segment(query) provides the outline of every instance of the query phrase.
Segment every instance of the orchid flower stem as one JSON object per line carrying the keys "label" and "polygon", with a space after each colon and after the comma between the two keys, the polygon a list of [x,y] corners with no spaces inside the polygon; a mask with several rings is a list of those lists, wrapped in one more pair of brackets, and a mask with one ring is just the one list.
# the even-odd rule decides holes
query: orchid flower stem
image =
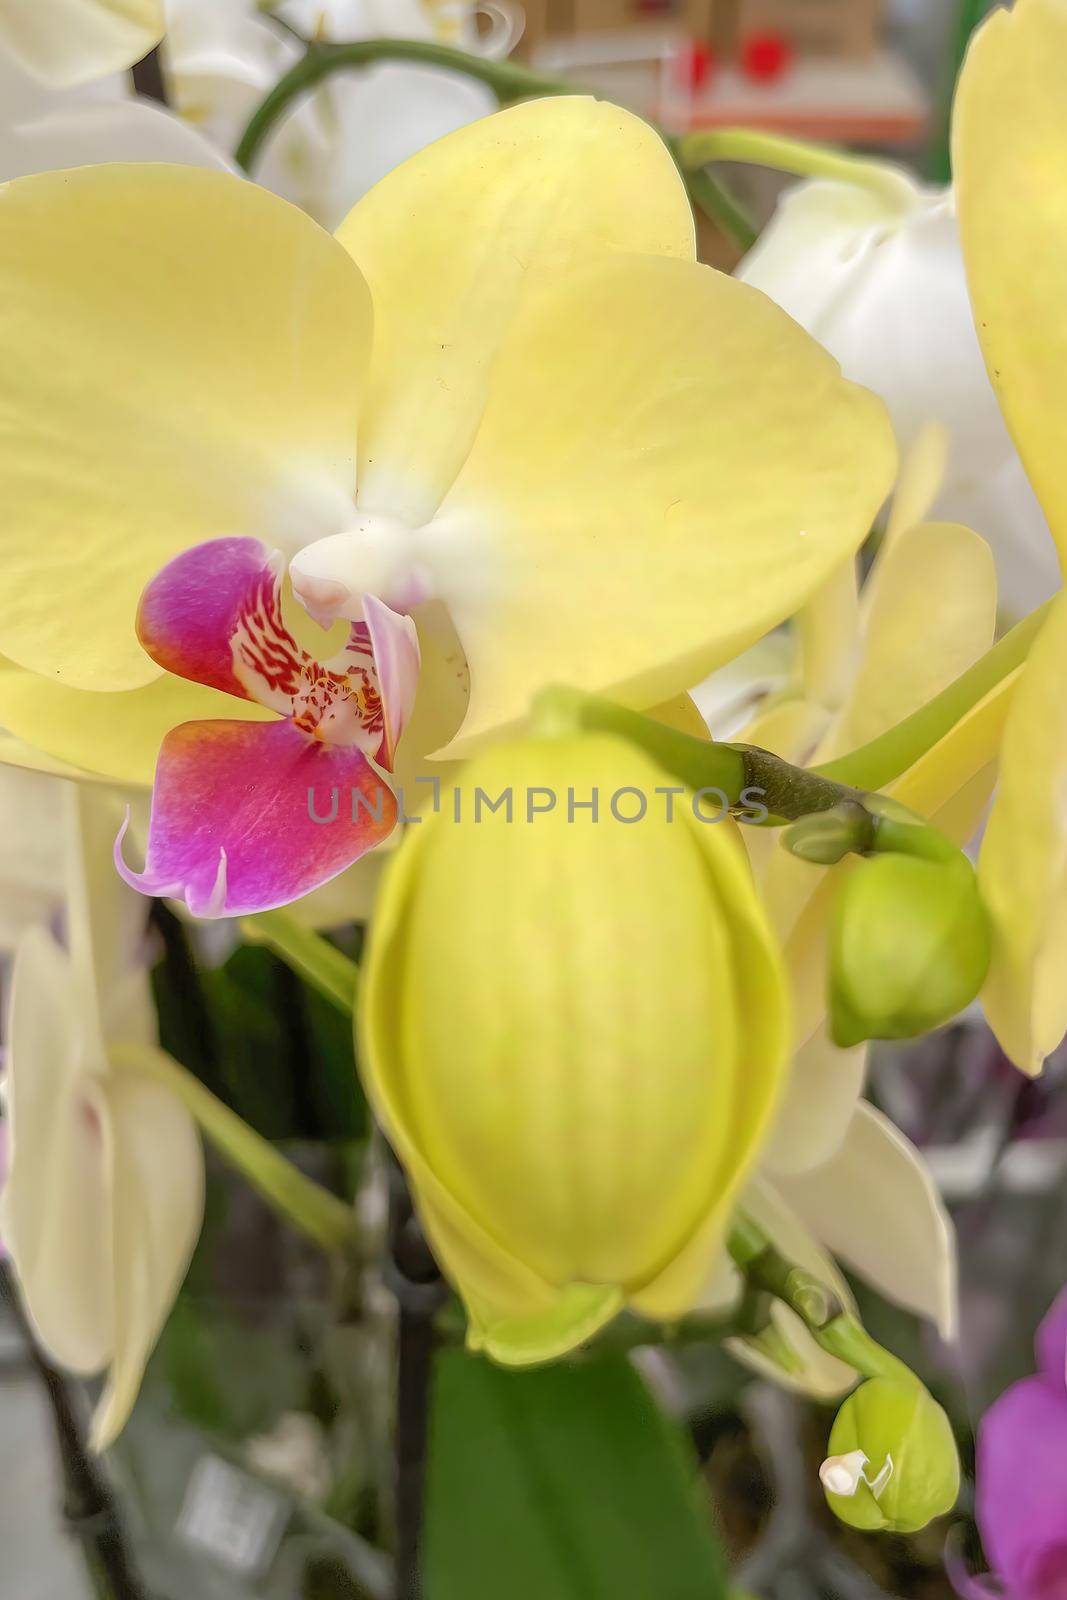
{"label": "orchid flower stem", "polygon": [[740,1211],[735,1217],[728,1242],[729,1253],[751,1287],[769,1294],[789,1307],[802,1322],[818,1345],[865,1377],[912,1377],[905,1365],[873,1340],[828,1285],[781,1254],[761,1227],[749,1216]]}
{"label": "orchid flower stem", "polygon": [[193,1116],[203,1132],[227,1162],[234,1167],[279,1215],[327,1253],[342,1255],[352,1250],[355,1238],[354,1214],[344,1202],[304,1175],[274,1147],[217,1098],[192,1074],[160,1050],[140,1047],[111,1052],[116,1068],[149,1076],[172,1092]]}
{"label": "orchid flower stem", "polygon": [[276,954],[314,989],[346,1016],[351,1017],[355,1005],[358,974],[357,965],[320,935],[305,927],[287,912],[275,910],[243,919],[241,923],[242,934],[249,943],[264,945]]}
{"label": "orchid flower stem", "polygon": [[[489,58],[435,42],[414,39],[377,37],[350,42],[308,41],[305,55],[276,83],[254,112],[235,151],[235,162],[246,171],[250,171],[270,131],[294,102],[336,73],[366,67],[377,61],[398,60],[413,62],[459,73],[487,84],[503,106],[526,98],[582,94],[578,84],[542,74],[515,62]],[[684,178],[692,203],[729,234],[742,249],[749,249],[757,232],[728,192],[709,174],[694,166],[687,170],[679,156],[679,138],[659,129]]]}
{"label": "orchid flower stem", "polygon": [[689,171],[721,160],[757,165],[803,176],[848,182],[868,188],[892,203],[907,204],[912,188],[904,176],[885,164],[866,160],[832,147],[748,128],[736,127],[694,131],[678,139],[678,154],[684,170]]}
{"label": "orchid flower stem", "polygon": [[867,744],[815,770],[822,777],[871,790],[882,788],[906,771],[954,727],[972,709],[1023,665],[1033,644],[1047,618],[1053,603],[1052,599],[1026,616],[980,659],[925,705]]}

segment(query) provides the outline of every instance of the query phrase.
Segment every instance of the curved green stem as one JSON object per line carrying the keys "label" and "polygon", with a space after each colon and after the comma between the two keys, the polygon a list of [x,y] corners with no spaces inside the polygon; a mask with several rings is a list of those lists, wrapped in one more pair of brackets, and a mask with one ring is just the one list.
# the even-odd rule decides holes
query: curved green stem
{"label": "curved green stem", "polygon": [[[338,72],[359,69],[381,60],[409,61],[453,71],[485,83],[496,95],[501,105],[532,97],[579,95],[584,91],[573,82],[544,75],[513,61],[487,58],[439,43],[410,39],[378,37],[345,43],[309,41],[305,55],[281,78],[256,109],[238,144],[234,160],[246,171],[250,171],[272,127],[295,101]],[[757,234],[739,206],[710,174],[684,168],[679,155],[679,139],[657,128],[679,166],[692,202],[747,250]]]}
{"label": "curved green stem", "polygon": [[679,158],[685,171],[701,167],[713,162],[728,161],[759,165],[802,176],[825,178],[857,184],[876,193],[894,208],[906,209],[911,204],[913,189],[907,178],[891,166],[857,157],[833,147],[751,129],[736,127],[696,131],[680,137],[677,145]]}
{"label": "curved green stem", "polygon": [[249,171],[270,129],[290,104],[337,72],[364,67],[378,60],[403,60],[453,70],[487,84],[504,104],[525,97],[575,93],[574,86],[538,73],[519,64],[470,54],[446,45],[414,39],[378,37],[346,43],[312,42],[303,58],[283,76],[256,109],[235,152],[236,162]]}
{"label": "curved green stem", "polygon": [[833,1290],[814,1275],[782,1255],[764,1230],[747,1213],[736,1214],[728,1240],[728,1250],[749,1285],[783,1302],[801,1320],[817,1344],[865,1377],[913,1377],[907,1367],[888,1351],[874,1341]]}
{"label": "curved green stem", "polygon": [[349,1206],[307,1177],[207,1089],[199,1080],[161,1050],[144,1047],[130,1047],[113,1051],[112,1059],[117,1068],[150,1077],[170,1090],[188,1110],[225,1160],[242,1173],[252,1187],[288,1222],[328,1253],[341,1254],[350,1251],[354,1238],[354,1218]]}
{"label": "curved green stem", "polygon": [[976,663],[921,708],[872,741],[842,757],[814,769],[820,776],[847,785],[872,790],[882,788],[897,778],[937,744],[985,696],[1004,683],[1023,664],[1055,601],[1050,600],[1023,619]]}
{"label": "curved green stem", "polygon": [[276,910],[243,918],[240,925],[243,936],[249,943],[264,945],[280,957],[301,977],[346,1016],[351,1016],[355,1005],[359,973],[356,964],[317,933],[305,927],[286,911]]}

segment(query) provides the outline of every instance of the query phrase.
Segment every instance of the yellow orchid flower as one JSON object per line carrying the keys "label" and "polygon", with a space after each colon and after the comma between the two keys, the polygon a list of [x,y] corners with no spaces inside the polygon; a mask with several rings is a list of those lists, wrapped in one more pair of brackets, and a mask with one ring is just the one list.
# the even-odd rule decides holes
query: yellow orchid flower
{"label": "yellow orchid flower", "polygon": [[[567,98],[525,104],[454,133],[393,172],[359,204],[335,238],[254,185],[208,173],[125,167],[29,178],[8,187],[0,213],[0,323],[7,359],[0,374],[0,487],[7,507],[0,543],[9,585],[0,632],[0,720],[16,734],[75,764],[142,780],[165,738],[164,789],[195,790],[225,836],[220,728],[244,770],[258,751],[263,783],[297,773],[275,813],[331,751],[378,819],[345,855],[335,831],[299,841],[307,871],[267,885],[234,857],[157,859],[145,882],[204,911],[257,909],[323,882],[390,827],[366,757],[391,765],[422,657],[418,702],[432,705],[467,663],[471,691],[462,730],[424,714],[423,751],[444,744],[453,754],[521,716],[544,680],[570,681],[645,707],[676,694],[796,609],[863,538],[891,475],[894,451],[882,408],[761,295],[695,263],[689,203],[667,150],[643,122],[611,106]],[[282,590],[287,583],[317,622],[348,622],[350,643],[331,660],[301,642]],[[213,715],[216,765],[206,770],[201,733],[166,730]],[[427,618],[444,613],[458,643],[439,643]],[[271,719],[260,730],[240,727],[250,713]]]}
{"label": "yellow orchid flower", "polygon": [[[388,870],[373,927],[358,1017],[361,1071],[376,1114],[407,1170],[430,1241],[469,1309],[469,1341],[506,1365],[548,1360],[578,1345],[626,1304],[667,1321],[692,1307],[716,1257],[739,1188],[756,1156],[776,1099],[788,1034],[783,974],[731,823],[700,821],[685,800],[668,800],[664,773],[646,755],[619,739],[597,735],[508,741],[472,760],[446,805],[412,832]],[[453,911],[463,903],[462,936],[457,938]]]}
{"label": "yellow orchid flower", "polygon": [[10,1161],[0,1200],[0,1235],[12,1258],[19,1290],[40,1339],[60,1365],[87,1376],[107,1369],[107,1383],[93,1420],[93,1447],[103,1449],[117,1436],[134,1404],[146,1363],[188,1265],[202,1219],[204,1179],[201,1146],[192,1117],[168,1088],[135,1067],[154,1042],[154,1015],[143,957],[144,905],[110,870],[117,803],[101,791],[64,783],[68,808],[68,950],[61,949],[43,925],[29,930],[18,947],[12,988],[9,1061],[4,1086]]}
{"label": "yellow orchid flower", "polygon": [[[1067,414],[1067,328],[1061,274],[1067,254],[1067,209],[1062,181],[1067,149],[1067,113],[1061,88],[1067,63],[1067,7],[1059,0],[1020,0],[1011,11],[997,11],[975,37],[961,78],[954,116],[954,151],[961,235],[978,332],[994,388],[1059,550],[1061,566],[1067,553],[1067,473],[1061,456]],[[1067,822],[1062,799],[1067,785],[1067,727],[1064,722],[1063,685],[1067,668],[1067,614],[1059,598],[1019,681],[1005,732],[999,790],[981,850],[978,879],[994,926],[993,960],[984,1000],[987,1016],[1004,1050],[1023,1071],[1036,1073],[1067,1030],[1067,985],[1062,981],[1067,947]]]}
{"label": "yellow orchid flower", "polygon": [[0,0],[0,41],[34,76],[55,87],[74,85],[129,68],[159,43],[165,29],[163,0]]}

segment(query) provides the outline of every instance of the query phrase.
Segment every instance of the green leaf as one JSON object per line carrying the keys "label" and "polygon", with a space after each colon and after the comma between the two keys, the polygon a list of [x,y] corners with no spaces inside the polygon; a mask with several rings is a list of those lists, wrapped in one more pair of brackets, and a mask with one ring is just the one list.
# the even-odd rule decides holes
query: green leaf
{"label": "green leaf", "polygon": [[509,1372],[453,1349],[438,1357],[432,1416],[424,1555],[426,1600],[630,1600],[726,1600],[726,1573],[697,1466],[678,1428],[660,1412],[635,1368],[618,1353],[525,1372]]}

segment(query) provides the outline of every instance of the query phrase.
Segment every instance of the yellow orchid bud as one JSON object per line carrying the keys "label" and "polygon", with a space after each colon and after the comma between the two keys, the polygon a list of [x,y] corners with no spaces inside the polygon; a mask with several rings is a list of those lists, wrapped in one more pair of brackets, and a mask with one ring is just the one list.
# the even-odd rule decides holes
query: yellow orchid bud
{"label": "yellow orchid bud", "polygon": [[980,900],[972,867],[960,853],[939,860],[887,853],[867,861],[849,876],[839,891],[832,923],[830,997],[833,1040],[844,1048],[871,1038],[897,1039],[916,1036],[950,1020],[976,997],[989,967],[990,939],[988,920]]}
{"label": "yellow orchid bud", "polygon": [[898,1378],[875,1378],[862,1384],[842,1405],[831,1432],[828,1457],[819,1469],[828,1504],[841,1521],[860,1529],[914,1533],[953,1508],[959,1490],[960,1468],[954,1436],[945,1412],[918,1381],[906,1376]]}
{"label": "yellow orchid bud", "polygon": [[776,1099],[789,1039],[782,968],[732,824],[670,781],[646,754],[611,735],[588,735],[511,741],[474,759],[440,809],[412,830],[385,875],[359,1005],[361,1068],[369,1098],[407,1171],[430,1242],[469,1309],[469,1344],[510,1365],[551,1359],[580,1343],[626,1304],[668,1321],[695,1303],[714,1261],[730,1206],[757,1153]]}

